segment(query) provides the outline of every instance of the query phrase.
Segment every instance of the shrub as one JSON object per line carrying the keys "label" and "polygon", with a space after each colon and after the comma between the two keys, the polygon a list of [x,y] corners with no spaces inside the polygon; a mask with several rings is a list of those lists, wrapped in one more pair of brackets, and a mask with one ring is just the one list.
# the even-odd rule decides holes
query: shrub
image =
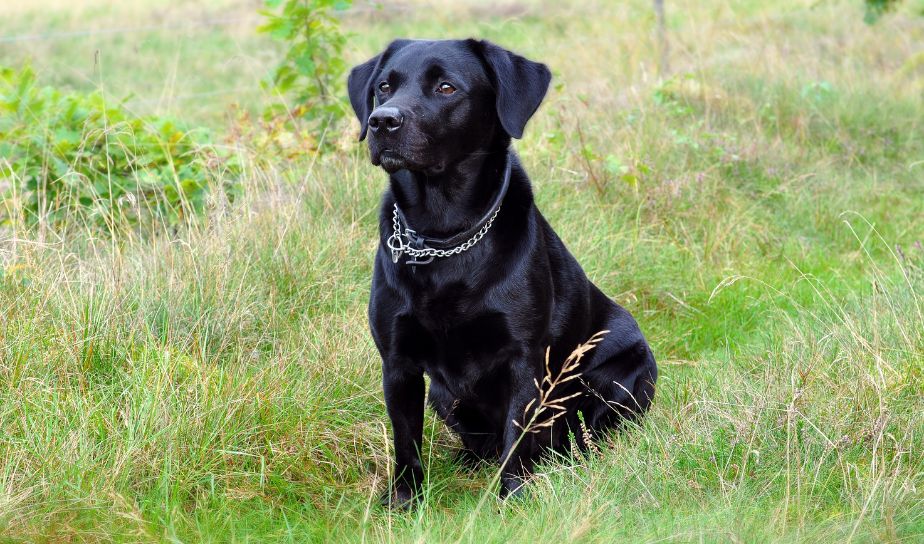
{"label": "shrub", "polygon": [[273,73],[273,83],[277,90],[294,98],[294,106],[290,109],[281,104],[273,104],[265,110],[266,117],[282,117],[287,120],[296,117],[307,121],[310,130],[315,135],[315,147],[321,147],[323,131],[333,122],[343,117],[347,110],[343,100],[342,82],[346,66],[341,54],[347,39],[335,14],[350,7],[350,0],[266,0],[267,9],[260,12],[268,20],[259,30],[287,43],[288,49],[283,60]]}
{"label": "shrub", "polygon": [[238,167],[235,157],[208,144],[208,132],[184,130],[170,118],[132,115],[124,106],[124,102],[110,104],[101,92],[79,93],[38,86],[33,71],[27,67],[21,70],[0,69],[0,198],[4,203],[0,208],[0,224],[21,220],[30,225],[44,223],[54,228],[75,224],[112,228],[161,224],[174,225],[191,219],[204,210],[209,191],[220,184],[230,196],[234,193]]}
{"label": "shrub", "polygon": [[864,21],[869,24],[872,24],[876,22],[886,13],[894,9],[899,4],[900,0],[864,0],[865,9],[864,16]]}

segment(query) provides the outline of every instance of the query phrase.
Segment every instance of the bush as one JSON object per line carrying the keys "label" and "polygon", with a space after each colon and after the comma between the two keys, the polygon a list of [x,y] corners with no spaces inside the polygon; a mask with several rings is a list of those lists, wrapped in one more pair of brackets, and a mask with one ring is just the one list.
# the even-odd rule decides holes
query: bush
{"label": "bush", "polygon": [[884,14],[894,9],[899,4],[900,0],[864,0],[865,9],[864,16],[864,21],[869,24],[873,24],[879,20]]}
{"label": "bush", "polygon": [[0,224],[22,221],[30,225],[44,223],[52,227],[64,227],[71,223],[111,229],[132,226],[173,225],[190,220],[203,211],[210,191],[219,184],[229,195],[233,195],[239,169],[235,158],[209,145],[207,132],[184,130],[169,118],[133,115],[120,103],[110,105],[102,93],[66,93],[51,87],[38,87],[33,71],[27,67],[19,71],[0,69],[0,198],[4,203],[0,208]]}
{"label": "bush", "polygon": [[342,54],[346,39],[335,13],[347,9],[352,3],[348,0],[266,0],[267,9],[260,12],[268,20],[259,30],[287,43],[288,47],[284,59],[273,73],[273,83],[277,90],[294,98],[294,106],[290,109],[276,103],[266,109],[266,117],[281,117],[288,120],[295,116],[308,122],[309,130],[315,134],[315,148],[323,145],[322,134],[331,123],[343,117],[347,110],[344,103],[342,85],[346,67]]}

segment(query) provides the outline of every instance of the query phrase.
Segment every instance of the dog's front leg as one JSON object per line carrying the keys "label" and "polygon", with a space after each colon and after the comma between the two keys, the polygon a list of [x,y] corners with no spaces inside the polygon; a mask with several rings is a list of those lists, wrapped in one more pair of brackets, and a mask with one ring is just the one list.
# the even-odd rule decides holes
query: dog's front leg
{"label": "dog's front leg", "polygon": [[536,408],[534,400],[538,395],[535,384],[537,377],[537,367],[534,363],[535,358],[527,356],[514,360],[510,370],[511,382],[511,390],[504,433],[504,448],[501,458],[503,465],[501,469],[501,482],[500,497],[504,498],[519,491],[532,470],[535,458],[538,453],[536,435],[528,427],[531,412]]}
{"label": "dog's front leg", "polygon": [[395,360],[385,361],[383,369],[383,382],[384,396],[389,417],[392,423],[395,461],[394,477],[390,489],[382,499],[387,506],[394,508],[410,508],[419,493],[423,479],[423,470],[420,457],[424,411],[425,385],[422,372],[409,370]]}

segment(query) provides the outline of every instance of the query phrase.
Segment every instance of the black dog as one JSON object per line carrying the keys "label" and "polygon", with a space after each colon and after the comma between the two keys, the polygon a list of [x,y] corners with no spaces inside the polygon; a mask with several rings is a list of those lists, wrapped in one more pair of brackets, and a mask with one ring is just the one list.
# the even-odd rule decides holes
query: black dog
{"label": "black dog", "polygon": [[[530,181],[510,147],[511,137],[521,138],[526,123],[541,103],[552,77],[548,68],[485,41],[465,40],[429,41],[396,40],[385,51],[352,70],[347,81],[351,103],[361,123],[361,140],[369,133],[370,160],[390,173],[390,187],[383,197],[380,220],[381,243],[376,256],[369,309],[370,330],[383,360],[383,392],[393,428],[396,472],[387,503],[407,507],[417,495],[423,479],[420,452],[424,411],[425,373],[430,376],[429,404],[462,439],[467,454],[474,458],[506,461],[502,470],[501,497],[517,490],[542,452],[569,447],[569,429],[584,448],[579,417],[594,435],[644,412],[651,403],[657,371],[653,355],[633,317],[594,286],[534,204]],[[563,399],[564,414],[539,432],[522,433],[521,428],[537,405],[538,387],[546,373],[546,347],[550,347],[551,372],[556,376],[569,352],[601,330],[611,331],[580,365],[578,376],[554,390],[554,398]]]}

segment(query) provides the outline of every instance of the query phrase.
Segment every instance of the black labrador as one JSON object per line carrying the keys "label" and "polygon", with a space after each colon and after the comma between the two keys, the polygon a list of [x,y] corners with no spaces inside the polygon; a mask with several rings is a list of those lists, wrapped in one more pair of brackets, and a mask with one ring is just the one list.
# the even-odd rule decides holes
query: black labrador
{"label": "black labrador", "polygon": [[[540,104],[552,78],[548,68],[488,42],[472,40],[395,40],[380,54],[351,70],[348,80],[349,98],[361,124],[360,141],[368,135],[371,160],[390,174],[390,185],[383,197],[380,219],[380,243],[375,260],[369,312],[370,329],[383,361],[383,393],[393,429],[396,472],[385,502],[407,508],[418,495],[424,475],[420,457],[425,397],[424,373],[430,376],[429,404],[461,438],[468,459],[503,461],[500,496],[517,491],[543,452],[569,448],[571,435],[585,448],[581,424],[594,436],[644,412],[652,401],[657,371],[653,354],[633,317],[594,286],[534,204],[530,180],[510,147]],[[610,331],[579,365],[578,377],[559,385],[549,398],[561,400],[561,416],[524,434],[522,428],[535,412],[546,367],[546,347],[552,376],[557,375],[570,352],[601,330]]]}

